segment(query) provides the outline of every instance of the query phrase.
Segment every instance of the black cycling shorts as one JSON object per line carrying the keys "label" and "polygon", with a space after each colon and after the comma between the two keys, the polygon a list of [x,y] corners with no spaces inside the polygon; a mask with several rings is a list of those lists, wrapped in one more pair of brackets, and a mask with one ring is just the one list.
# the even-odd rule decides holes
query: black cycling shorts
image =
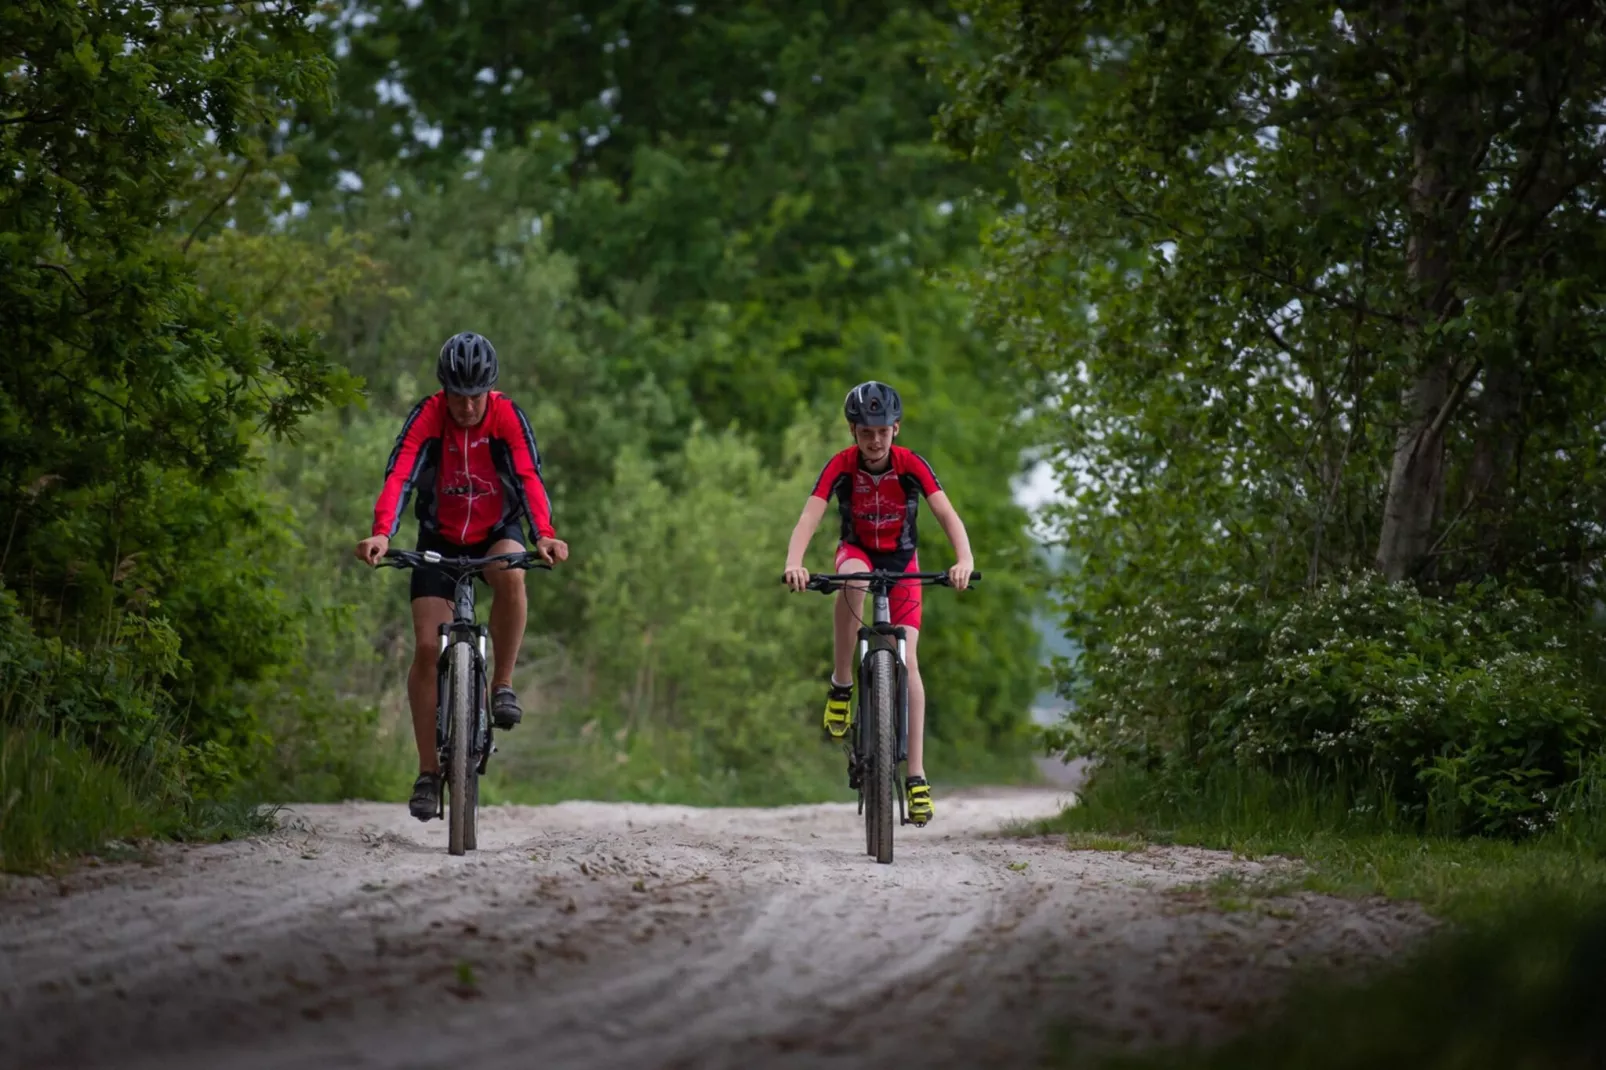
{"label": "black cycling shorts", "polygon": [[[462,556],[477,557],[487,555],[494,544],[504,540],[513,540],[526,549],[525,535],[518,522],[511,522],[493,531],[485,541],[466,546],[455,543],[436,533],[420,531],[416,547],[417,551],[434,551],[445,556]],[[441,568],[425,565],[412,570],[410,581],[410,598],[435,597],[452,600],[456,591],[456,576]],[[483,577],[475,576],[482,583]]]}

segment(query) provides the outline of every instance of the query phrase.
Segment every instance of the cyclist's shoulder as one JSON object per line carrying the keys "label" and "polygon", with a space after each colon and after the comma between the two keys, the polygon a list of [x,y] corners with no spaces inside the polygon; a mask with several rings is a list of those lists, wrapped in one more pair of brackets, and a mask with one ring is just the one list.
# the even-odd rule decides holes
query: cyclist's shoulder
{"label": "cyclist's shoulder", "polygon": [[895,444],[890,449],[892,463],[900,472],[910,470],[920,466],[929,470],[931,466],[922,454],[911,448]]}
{"label": "cyclist's shoulder", "polygon": [[849,473],[856,469],[859,463],[858,446],[852,446],[831,455],[826,462],[823,471],[835,474]]}
{"label": "cyclist's shoulder", "polygon": [[912,476],[928,486],[928,492],[936,493],[929,488],[941,489],[941,483],[937,480],[934,469],[924,456],[912,449],[894,444],[891,448],[892,469],[900,476]]}
{"label": "cyclist's shoulder", "polygon": [[524,408],[508,395],[497,391],[489,391],[488,418],[493,434],[503,437],[516,434],[522,435],[532,430],[529,418]]}
{"label": "cyclist's shoulder", "polygon": [[417,429],[425,432],[438,434],[440,420],[445,411],[445,395],[443,391],[427,396],[418,401],[410,411],[404,421],[404,431]]}

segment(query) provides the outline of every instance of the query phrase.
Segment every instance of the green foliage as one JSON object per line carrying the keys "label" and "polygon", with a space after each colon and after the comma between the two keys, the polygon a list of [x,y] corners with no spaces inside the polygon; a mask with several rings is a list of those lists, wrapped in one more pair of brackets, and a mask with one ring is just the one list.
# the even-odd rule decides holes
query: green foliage
{"label": "green foliage", "polygon": [[818,433],[798,427],[790,435],[785,464],[779,473],[768,467],[752,444],[732,434],[693,433],[680,453],[654,463],[636,451],[622,454],[601,513],[606,522],[586,540],[586,565],[576,580],[586,608],[585,628],[564,644],[562,670],[548,675],[562,686],[527,738],[508,738],[502,787],[515,798],[550,798],[555,786],[622,798],[710,803],[776,803],[824,797],[838,777],[817,742],[821,682],[830,665],[830,616],[826,600],[789,596],[780,583],[778,566],[793,520],[816,474],[814,461],[824,448]]}
{"label": "green foliage", "polygon": [[[829,340],[831,314],[906,276],[911,265],[940,263],[974,243],[973,229],[935,210],[942,202],[959,203],[979,174],[932,143],[930,121],[944,94],[922,71],[923,47],[954,15],[942,0],[872,0],[847,6],[810,0],[704,5],[575,0],[547,6],[538,20],[503,0],[477,0],[465,8],[435,1],[368,0],[329,30],[347,51],[337,76],[340,100],[333,110],[304,109],[305,134],[296,140],[309,188],[327,188],[336,170],[398,160],[429,174],[455,174],[466,154],[534,143],[560,150],[566,158],[555,177],[570,197],[554,218],[559,248],[576,256],[586,295],[608,294],[624,305],[677,319],[711,301],[732,304],[759,297],[776,306],[813,298],[828,306],[817,329]],[[739,405],[741,392],[711,377],[708,384]],[[806,360],[812,341],[796,337],[796,357]]]}
{"label": "green foliage", "polygon": [[[1070,634],[1088,652],[1074,671],[1083,711],[1061,737],[1203,775],[1247,763],[1318,777],[1348,805],[1396,805],[1418,825],[1504,833],[1541,828],[1601,744],[1593,630],[1583,624],[1598,599],[1605,339],[1598,310],[1606,226],[1596,208],[1606,188],[1597,135],[1605,26],[1596,8],[1534,9],[1480,2],[1356,10],[1306,3],[1039,4],[1025,0],[975,0],[945,69],[956,96],[941,118],[944,139],[964,152],[1013,155],[1023,210],[998,217],[974,285],[984,318],[1004,332],[1016,367],[1043,386],[1039,418],[1068,499],[1054,519],[1071,564],[1060,585]],[[1519,620],[1485,581],[1569,603]],[[1448,599],[1445,603],[1348,577],[1368,567]]]}
{"label": "green foliage", "polygon": [[795,440],[783,475],[768,472],[750,445],[695,433],[660,475],[640,456],[621,458],[605,512],[611,521],[593,540],[582,584],[588,606],[585,660],[601,680],[633,686],[616,700],[628,724],[657,721],[691,734],[707,757],[710,776],[742,771],[784,777],[793,755],[810,739],[808,714],[817,698],[823,611],[810,615],[801,598],[786,598],[773,562],[784,555],[788,517],[809,492],[814,457],[824,451],[817,435]]}
{"label": "green foliage", "polygon": [[[328,362],[305,330],[272,326],[207,286],[187,256],[198,230],[224,206],[192,200],[210,189],[209,169],[259,146],[259,133],[290,97],[320,97],[332,69],[305,25],[306,5],[158,8],[118,2],[89,5],[46,2],[8,6],[0,16],[0,199],[0,342],[13,357],[0,368],[0,516],[7,518],[0,560],[5,724],[43,763],[17,789],[40,792],[66,824],[35,823],[34,855],[59,832],[68,846],[84,846],[72,827],[97,804],[68,798],[72,791],[97,792],[117,777],[172,832],[224,794],[249,762],[259,737],[242,691],[291,659],[299,637],[295,606],[272,581],[280,523],[253,483],[253,442],[263,434],[282,436],[320,405],[353,397],[351,378]],[[128,792],[105,787],[110,811],[83,818],[83,828],[112,824]],[[17,814],[41,813],[31,800]]]}
{"label": "green foliage", "polygon": [[1087,566],[1078,579],[1079,608],[1093,614],[1169,585],[1237,579],[1283,587],[1374,562],[1389,576],[1453,585],[1496,573],[1557,594],[1589,586],[1603,492],[1595,419],[1606,384],[1598,301],[1604,223],[1593,207],[1606,189],[1595,130],[1605,73],[1600,12],[1436,3],[1336,14],[1329,4],[1244,2],[1056,5],[984,0],[970,5],[986,59],[949,67],[959,97],[943,118],[949,141],[973,152],[1017,148],[1026,212],[1005,217],[994,234],[982,299],[1057,399],[1050,416],[1076,496],[1064,515],[1068,540]]}
{"label": "green foliage", "polygon": [[1288,601],[1268,600],[1247,587],[1228,585],[1190,602],[1147,601],[1111,621],[1112,641],[1083,657],[1086,692],[1060,744],[1176,777],[1211,774],[1225,767],[1263,770],[1333,790],[1359,810],[1386,809],[1408,824],[1450,832],[1529,834],[1556,822],[1566,787],[1588,776],[1606,745],[1598,686],[1578,672],[1576,652],[1556,638],[1558,609],[1532,593],[1503,591],[1490,583],[1443,600],[1366,572]]}

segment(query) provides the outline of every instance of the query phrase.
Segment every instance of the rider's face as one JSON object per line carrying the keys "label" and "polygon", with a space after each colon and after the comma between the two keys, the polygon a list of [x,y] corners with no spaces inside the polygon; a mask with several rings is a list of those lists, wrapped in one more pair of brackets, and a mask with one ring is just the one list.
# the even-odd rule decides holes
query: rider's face
{"label": "rider's face", "polygon": [[484,418],[488,403],[488,394],[484,393],[476,395],[461,395],[447,392],[447,405],[454,422],[464,428],[477,426]]}
{"label": "rider's face", "polygon": [[895,423],[891,426],[873,427],[858,425],[853,426],[855,439],[864,461],[874,467],[888,460],[891,446],[899,428],[899,424]]}

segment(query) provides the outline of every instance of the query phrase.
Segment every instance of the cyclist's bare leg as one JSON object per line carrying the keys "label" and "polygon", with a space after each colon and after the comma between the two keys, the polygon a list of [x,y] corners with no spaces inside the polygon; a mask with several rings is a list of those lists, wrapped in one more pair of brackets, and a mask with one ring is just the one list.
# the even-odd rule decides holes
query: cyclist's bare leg
{"label": "cyclist's bare leg", "polygon": [[419,758],[419,772],[439,773],[439,766],[436,750],[437,670],[440,646],[439,626],[451,622],[453,612],[452,603],[447,599],[435,597],[420,597],[411,602],[415,640],[414,655],[408,677],[408,695]]}
{"label": "cyclist's bare leg", "polygon": [[907,673],[909,723],[908,727],[907,772],[910,777],[924,777],[923,758],[923,734],[925,707],[925,697],[923,683],[919,670],[917,655],[919,632],[917,628],[905,626],[906,640],[905,658]]}
{"label": "cyclist's bare leg", "polygon": [[[493,694],[498,687],[511,686],[514,668],[525,631],[527,618],[527,593],[522,570],[508,569],[504,564],[487,566],[483,574],[493,596],[490,618],[490,629],[494,659],[491,688]],[[523,552],[525,548],[515,540],[504,539],[496,542],[486,552],[486,556]]]}
{"label": "cyclist's bare leg", "polygon": [[[853,656],[861,620],[864,616],[865,584],[852,584],[841,589],[834,607],[834,653],[833,682],[851,683],[853,679]],[[839,575],[870,571],[864,562],[850,559],[842,562],[838,569]]]}

